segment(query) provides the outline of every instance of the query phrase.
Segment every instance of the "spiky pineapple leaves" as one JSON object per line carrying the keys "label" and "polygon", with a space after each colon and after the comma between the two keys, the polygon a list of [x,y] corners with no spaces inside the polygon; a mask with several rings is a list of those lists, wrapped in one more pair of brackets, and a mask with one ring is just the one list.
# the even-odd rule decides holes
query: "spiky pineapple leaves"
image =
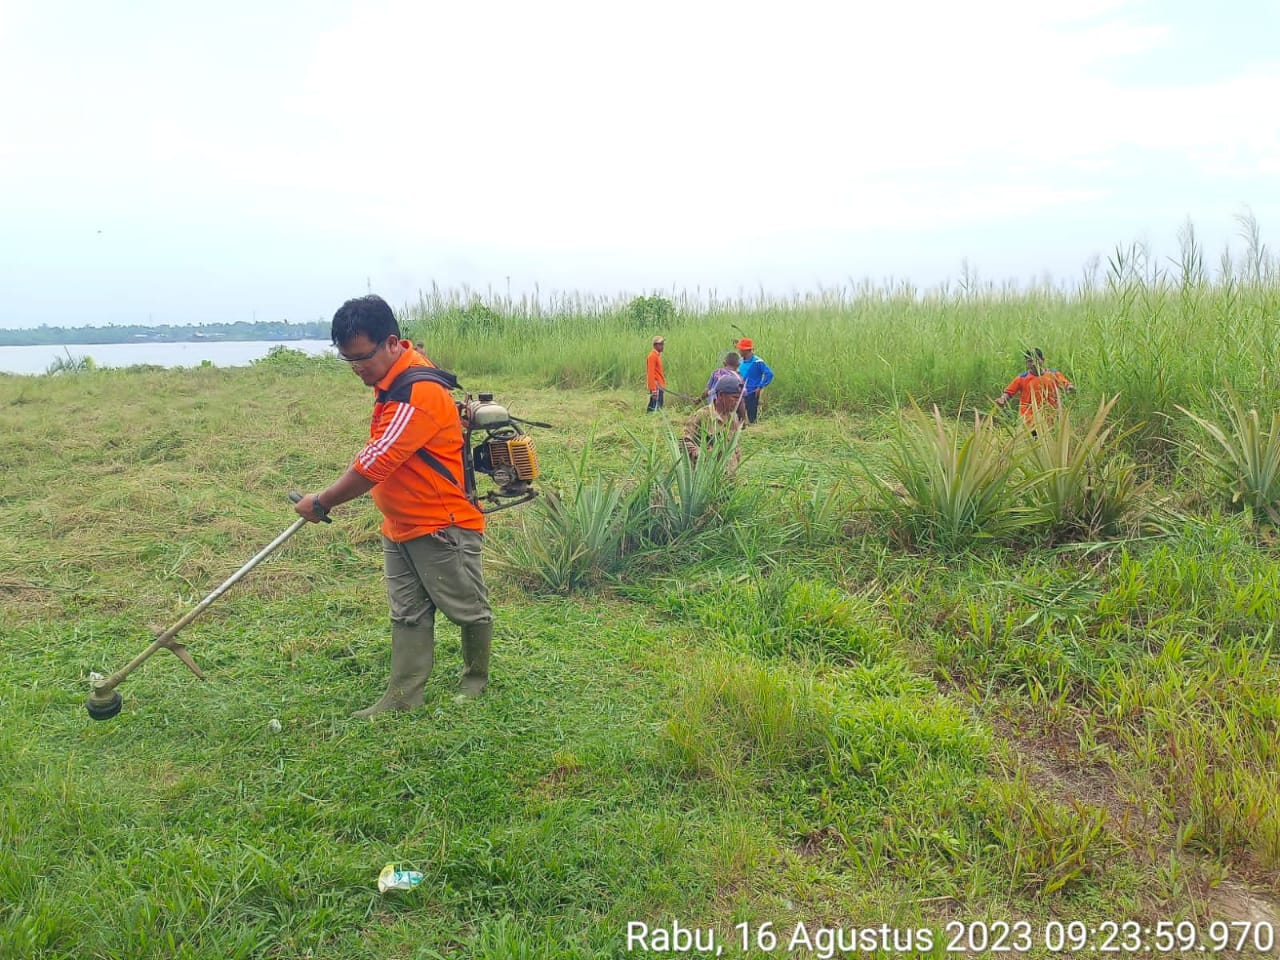
{"label": "spiky pineapple leaves", "polygon": [[1117,398],[1103,399],[1092,419],[1079,428],[1073,424],[1069,409],[1038,412],[1031,422],[1011,427],[987,415],[946,419],[936,406],[927,414],[914,404],[904,410],[883,473],[862,464],[874,492],[873,503],[887,523],[889,533],[904,542],[960,549],[984,541],[1012,542],[1046,537],[1055,542],[1130,536],[1139,533],[1156,506],[1150,481],[1140,481],[1134,465],[1121,448],[1126,435],[1107,420]]}

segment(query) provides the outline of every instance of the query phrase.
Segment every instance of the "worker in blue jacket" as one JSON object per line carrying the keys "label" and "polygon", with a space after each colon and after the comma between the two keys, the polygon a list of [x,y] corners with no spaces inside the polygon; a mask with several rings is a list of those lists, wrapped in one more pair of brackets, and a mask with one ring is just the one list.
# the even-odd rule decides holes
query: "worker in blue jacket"
{"label": "worker in blue jacket", "polygon": [[753,341],[749,338],[742,338],[736,342],[736,347],[741,357],[738,372],[745,382],[743,401],[749,423],[755,423],[757,419],[760,394],[762,390],[772,382],[774,374],[765,362],[754,354]]}

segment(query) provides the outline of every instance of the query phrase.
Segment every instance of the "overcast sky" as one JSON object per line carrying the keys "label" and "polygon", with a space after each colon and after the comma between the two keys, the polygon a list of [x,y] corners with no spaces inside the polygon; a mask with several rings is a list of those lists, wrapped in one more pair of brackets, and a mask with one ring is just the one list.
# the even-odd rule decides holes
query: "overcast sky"
{"label": "overcast sky", "polygon": [[221,0],[217,3],[0,0],[0,325],[326,319],[345,298],[373,289],[399,306],[429,287],[594,292],[802,290],[894,275],[927,287],[959,274],[965,258],[986,279],[1075,278],[1089,258],[1138,239],[1174,255],[1179,228],[1191,218],[1215,262],[1247,204],[1270,239],[1280,230],[1280,2],[988,0],[937,2],[680,2]]}

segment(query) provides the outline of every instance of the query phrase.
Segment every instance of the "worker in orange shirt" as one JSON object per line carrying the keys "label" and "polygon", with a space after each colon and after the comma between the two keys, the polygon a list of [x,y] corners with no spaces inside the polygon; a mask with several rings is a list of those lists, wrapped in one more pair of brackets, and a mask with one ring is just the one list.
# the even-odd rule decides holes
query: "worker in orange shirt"
{"label": "worker in orange shirt", "polygon": [[647,358],[646,366],[647,372],[647,387],[649,394],[649,400],[646,413],[662,409],[664,397],[665,379],[663,368],[662,353],[666,342],[662,336],[654,336],[652,349]]}
{"label": "worker in orange shirt", "polygon": [[[352,715],[361,719],[389,710],[410,710],[422,704],[424,687],[433,667],[435,614],[437,610],[460,626],[464,669],[460,681],[460,696],[477,697],[487,686],[493,623],[480,561],[485,517],[464,493],[463,429],[450,389],[457,382],[434,366],[409,340],[401,339],[398,321],[387,302],[371,295],[347,301],[334,315],[330,334],[339,356],[375,394],[369,440],[348,469],[324,490],[301,497],[294,510],[311,522],[320,522],[333,508],[369,492],[384,518],[381,527],[385,576],[392,624],[390,681],[382,699]],[[416,372],[396,383],[411,367]]]}
{"label": "worker in orange shirt", "polygon": [[1019,400],[1019,411],[1025,422],[1031,424],[1039,413],[1050,417],[1060,405],[1060,394],[1074,392],[1074,385],[1061,372],[1046,368],[1044,353],[1039,347],[1024,351],[1026,370],[1012,381],[995,401],[1001,407],[1016,396]]}

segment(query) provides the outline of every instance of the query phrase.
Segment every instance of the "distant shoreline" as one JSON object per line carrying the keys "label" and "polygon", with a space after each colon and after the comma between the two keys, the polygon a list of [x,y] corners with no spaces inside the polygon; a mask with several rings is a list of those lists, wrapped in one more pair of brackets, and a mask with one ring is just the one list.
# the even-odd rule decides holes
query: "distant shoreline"
{"label": "distant shoreline", "polygon": [[175,337],[169,336],[145,338],[113,339],[102,338],[96,339],[81,335],[55,340],[9,339],[3,334],[22,332],[0,330],[0,346],[57,346],[63,343],[70,345],[136,344],[155,343],[216,343],[272,341],[277,342],[306,341],[320,339],[329,339],[327,333],[323,338],[312,335],[302,335],[286,337],[257,336],[213,337]]}
{"label": "distant shoreline", "polygon": [[221,343],[270,341],[274,343],[279,342],[307,341],[328,338],[312,336],[278,337],[161,337],[119,340],[115,339],[96,339],[80,336],[64,340],[10,340],[2,336],[6,331],[0,331],[0,346],[57,346],[63,343],[82,346],[89,345],[165,343]]}
{"label": "distant shoreline", "polygon": [[42,346],[66,344],[93,345],[116,344],[240,342],[270,341],[275,342],[329,339],[330,325],[324,322],[298,323],[260,321],[191,326],[149,325],[65,327],[47,325],[31,328],[0,328],[0,346]]}
{"label": "distant shoreline", "polygon": [[16,345],[0,345],[0,374],[36,375],[67,370],[124,368],[136,366],[151,366],[168,368],[209,366],[226,367],[248,366],[271,355],[272,351],[282,351],[290,356],[298,354],[317,357],[332,353],[332,342],[326,337],[288,341],[211,339],[131,341],[116,343],[55,343]]}

